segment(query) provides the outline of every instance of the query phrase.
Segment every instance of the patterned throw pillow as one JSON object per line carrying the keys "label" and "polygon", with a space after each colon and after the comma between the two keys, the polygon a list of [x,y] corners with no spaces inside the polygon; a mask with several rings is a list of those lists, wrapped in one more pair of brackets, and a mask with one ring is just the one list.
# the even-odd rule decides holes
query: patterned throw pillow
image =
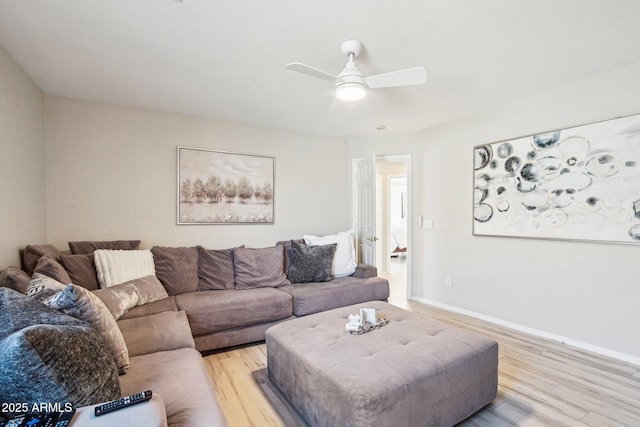
{"label": "patterned throw pillow", "polygon": [[62,283],[41,273],[34,273],[34,274],[26,290],[25,294],[41,302],[46,300],[65,288],[65,284]]}
{"label": "patterned throw pillow", "polygon": [[56,309],[62,310],[65,313],[77,319],[83,320],[90,324],[105,340],[117,365],[120,374],[124,374],[129,366],[129,357],[127,347],[121,332],[112,314],[102,301],[90,291],[77,285],[70,284],[61,291],[43,302],[44,304]]}
{"label": "patterned throw pillow", "polygon": [[337,243],[336,251],[333,262],[333,268],[332,273],[334,277],[344,277],[352,275],[356,270],[357,265],[355,251],[354,235],[352,230],[344,232],[340,232],[336,234],[323,236],[303,235],[304,240],[307,245],[312,246],[324,245],[328,244]]}
{"label": "patterned throw pillow", "polygon": [[304,244],[292,241],[292,245],[288,275],[289,280],[293,283],[322,282],[330,281],[333,279],[332,272],[332,268],[333,258],[336,250],[337,244],[332,244],[317,246],[308,246]]}

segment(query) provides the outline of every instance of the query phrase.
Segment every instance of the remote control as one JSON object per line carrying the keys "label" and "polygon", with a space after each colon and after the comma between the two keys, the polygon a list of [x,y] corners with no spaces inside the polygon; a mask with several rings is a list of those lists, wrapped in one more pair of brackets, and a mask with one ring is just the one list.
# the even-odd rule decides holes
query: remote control
{"label": "remote control", "polygon": [[96,406],[94,410],[95,416],[99,416],[114,411],[133,405],[149,400],[152,396],[151,390],[147,390],[136,394],[120,398],[116,400],[109,402]]}

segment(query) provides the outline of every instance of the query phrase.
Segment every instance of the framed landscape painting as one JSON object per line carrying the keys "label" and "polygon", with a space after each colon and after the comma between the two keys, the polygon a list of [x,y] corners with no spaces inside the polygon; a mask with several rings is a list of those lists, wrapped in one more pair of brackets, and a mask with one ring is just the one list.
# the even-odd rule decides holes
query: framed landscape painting
{"label": "framed landscape painting", "polygon": [[274,187],[275,159],[272,157],[234,153],[186,147],[178,147],[177,212],[177,224],[268,224],[274,222]]}
{"label": "framed landscape painting", "polygon": [[474,180],[473,235],[561,239],[636,244],[640,243],[640,114],[523,137],[474,147]]}

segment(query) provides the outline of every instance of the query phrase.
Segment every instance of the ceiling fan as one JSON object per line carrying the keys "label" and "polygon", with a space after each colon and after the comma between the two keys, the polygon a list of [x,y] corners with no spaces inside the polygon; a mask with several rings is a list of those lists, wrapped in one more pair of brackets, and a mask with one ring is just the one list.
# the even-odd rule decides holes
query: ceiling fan
{"label": "ceiling fan", "polygon": [[390,72],[366,77],[355,63],[355,58],[359,56],[363,49],[363,43],[358,40],[347,40],[341,44],[341,50],[347,58],[347,63],[345,67],[337,76],[332,74],[298,62],[291,63],[286,65],[287,69],[305,74],[314,77],[335,82],[336,95],[340,100],[351,101],[362,99],[366,94],[367,88],[371,89],[419,85],[424,84],[428,78],[424,67],[417,67]]}

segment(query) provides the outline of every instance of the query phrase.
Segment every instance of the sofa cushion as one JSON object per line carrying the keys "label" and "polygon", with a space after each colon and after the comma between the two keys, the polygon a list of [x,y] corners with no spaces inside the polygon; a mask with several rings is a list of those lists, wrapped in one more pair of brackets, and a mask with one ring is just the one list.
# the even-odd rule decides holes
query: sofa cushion
{"label": "sofa cushion", "polygon": [[288,272],[288,278],[292,283],[323,282],[332,280],[332,264],[337,244],[333,244],[316,246],[310,246],[292,241],[290,264]]}
{"label": "sofa cushion", "polygon": [[119,320],[123,319],[127,319],[147,316],[168,311],[177,311],[178,309],[175,301],[175,297],[170,295],[168,298],[154,302],[132,308],[128,312],[121,316]]}
{"label": "sofa cushion", "polygon": [[378,277],[363,279],[352,277],[341,277],[329,282],[298,284],[292,284],[278,289],[293,295],[293,315],[301,316],[345,306],[373,300],[385,301],[389,296],[389,285],[386,279]]}
{"label": "sofa cushion", "polygon": [[20,269],[15,267],[9,267],[0,272],[0,287],[4,287],[12,289],[24,294],[26,291],[30,281],[31,277],[27,273]]}
{"label": "sofa cushion", "polygon": [[352,230],[331,235],[322,236],[306,235],[303,236],[306,244],[312,246],[323,245],[335,243],[337,244],[336,252],[334,257],[333,266],[333,276],[340,277],[349,276],[355,272],[357,264],[356,259],[354,237]]}
{"label": "sofa cushion", "polygon": [[68,242],[72,254],[90,254],[99,249],[118,250],[138,250],[141,243],[141,240],[118,240],[116,241],[80,241]]}
{"label": "sofa cushion", "polygon": [[67,272],[70,278],[72,283],[86,288],[90,290],[95,290],[99,288],[99,284],[97,276],[97,272],[93,254],[86,254],[68,255],[64,254],[60,256],[60,262]]}
{"label": "sofa cushion", "polygon": [[70,284],[61,291],[44,302],[52,308],[61,310],[71,316],[85,321],[91,325],[104,339],[121,374],[124,374],[129,366],[129,358],[127,348],[123,337],[112,315],[102,301],[91,292],[86,289],[76,285]]}
{"label": "sofa cushion", "polygon": [[27,245],[22,252],[22,257],[24,269],[28,275],[32,275],[35,267],[39,259],[44,255],[46,255],[55,260],[59,260],[59,258],[62,254],[57,248],[49,244],[43,245]]}
{"label": "sofa cushion", "polygon": [[233,249],[215,250],[209,250],[202,247],[198,246],[199,255],[198,268],[199,283],[198,284],[197,291],[206,290],[214,290],[233,289],[235,285],[235,279],[233,255]]}
{"label": "sofa cushion", "polygon": [[177,350],[158,352],[131,358],[131,368],[128,374],[120,377],[120,381],[123,395],[129,395],[148,389],[161,396],[165,402],[166,408],[167,421],[169,426],[196,427],[227,426],[226,421],[210,384],[201,354],[191,347]]}
{"label": "sofa cushion", "polygon": [[183,294],[176,296],[176,302],[180,310],[186,311],[193,335],[205,334],[217,331],[287,318],[292,315],[292,308],[291,295],[272,288],[258,288],[243,290],[214,290]]}
{"label": "sofa cushion", "polygon": [[57,261],[53,259],[46,255],[43,255],[38,261],[34,269],[34,274],[39,273],[54,279],[59,282],[66,284],[71,283],[71,279],[63,266]]}
{"label": "sofa cushion", "polygon": [[156,275],[170,295],[174,295],[196,291],[199,283],[198,272],[198,247],[180,247],[176,248],[170,247],[160,247],[156,246],[151,249],[155,263]]}
{"label": "sofa cushion", "polygon": [[107,287],[126,282],[126,281],[155,274],[155,269],[154,258],[150,250],[111,250],[99,249],[94,252],[94,260],[97,272],[98,279],[101,288]]}
{"label": "sofa cushion", "polygon": [[129,352],[130,358],[134,356],[162,351],[168,351],[183,348],[196,348],[185,311],[167,311],[149,316],[119,320],[118,325],[123,335]]}
{"label": "sofa cushion", "polygon": [[112,357],[99,333],[84,322],[48,307],[33,299],[8,288],[1,288],[0,293],[0,402],[70,402],[76,405],[87,405],[117,398],[120,393],[117,370]]}
{"label": "sofa cushion", "polygon": [[290,283],[284,272],[284,246],[275,246],[271,247],[257,249],[249,248],[235,248],[233,251],[234,261],[235,283],[236,289],[249,289],[263,287],[276,287],[288,284]]}

